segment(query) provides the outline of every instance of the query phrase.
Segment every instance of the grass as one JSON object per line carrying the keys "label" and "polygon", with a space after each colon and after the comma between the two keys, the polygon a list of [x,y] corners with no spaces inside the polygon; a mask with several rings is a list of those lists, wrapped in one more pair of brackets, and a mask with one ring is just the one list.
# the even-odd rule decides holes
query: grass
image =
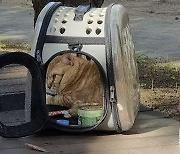
{"label": "grass", "polygon": [[0,49],[6,48],[6,44],[0,41]]}
{"label": "grass", "polygon": [[6,52],[12,52],[19,51],[26,52],[30,52],[31,48],[31,46],[29,44],[25,43],[16,43],[12,42],[14,43],[7,41],[0,41],[0,51],[3,52],[1,51]]}
{"label": "grass", "polygon": [[153,59],[143,55],[136,55],[138,69],[139,73],[140,87],[140,96],[141,94],[140,102],[144,105],[155,110],[158,110],[165,113],[166,115],[179,121],[180,121],[180,109],[179,111],[178,106],[180,103],[180,87],[179,89],[180,83],[180,67],[175,65],[171,62],[159,59]]}
{"label": "grass", "polygon": [[143,55],[137,55],[136,57],[138,66],[140,83],[141,87],[149,89],[152,88],[177,88],[179,85],[180,87],[180,67],[175,66],[174,64],[168,61],[157,59],[153,59]]}

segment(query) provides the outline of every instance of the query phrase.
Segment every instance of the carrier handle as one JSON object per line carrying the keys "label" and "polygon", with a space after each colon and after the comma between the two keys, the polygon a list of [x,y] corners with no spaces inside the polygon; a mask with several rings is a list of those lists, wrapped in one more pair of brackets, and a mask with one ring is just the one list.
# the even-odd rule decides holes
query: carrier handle
{"label": "carrier handle", "polygon": [[85,13],[89,11],[91,7],[91,3],[86,3],[79,5],[75,10],[75,14],[74,21],[83,21],[83,16],[84,18]]}

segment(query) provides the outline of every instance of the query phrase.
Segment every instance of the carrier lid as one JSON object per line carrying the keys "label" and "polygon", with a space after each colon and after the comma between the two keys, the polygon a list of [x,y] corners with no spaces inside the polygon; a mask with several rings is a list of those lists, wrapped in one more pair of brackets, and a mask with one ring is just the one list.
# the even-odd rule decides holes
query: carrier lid
{"label": "carrier lid", "polygon": [[0,135],[4,137],[20,137],[29,135],[34,133],[42,129],[45,125],[48,119],[45,103],[45,86],[43,80],[42,71],[36,59],[25,53],[15,52],[13,53],[7,53],[0,56]]}

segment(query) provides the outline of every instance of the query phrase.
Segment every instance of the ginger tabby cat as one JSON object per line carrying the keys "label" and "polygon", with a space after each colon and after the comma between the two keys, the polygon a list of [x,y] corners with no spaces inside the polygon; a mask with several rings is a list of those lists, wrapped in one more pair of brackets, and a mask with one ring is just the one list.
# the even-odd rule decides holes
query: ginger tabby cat
{"label": "ginger tabby cat", "polygon": [[102,104],[103,100],[102,95],[102,85],[100,77],[99,71],[95,63],[92,61],[87,60],[81,57],[78,57],[72,54],[63,54],[65,55],[58,56],[51,61],[48,67],[46,77],[46,81],[47,87],[51,92],[55,92],[57,94],[54,96],[49,96],[47,100],[47,104],[64,106],[69,108],[68,113],[73,116],[73,115],[77,115],[77,112],[78,108],[85,106],[95,106],[101,108],[102,108]]}

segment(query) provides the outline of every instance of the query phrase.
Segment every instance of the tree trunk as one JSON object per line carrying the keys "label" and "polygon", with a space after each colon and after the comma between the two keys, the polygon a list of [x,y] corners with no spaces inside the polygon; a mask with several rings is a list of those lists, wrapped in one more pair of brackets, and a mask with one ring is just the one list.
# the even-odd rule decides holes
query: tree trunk
{"label": "tree trunk", "polygon": [[80,4],[87,2],[91,2],[92,6],[97,7],[101,7],[103,2],[105,1],[103,0],[32,0],[34,11],[35,11],[34,22],[35,23],[39,14],[43,8],[47,3],[52,1],[55,2],[59,1],[61,2],[66,6],[78,6]]}

